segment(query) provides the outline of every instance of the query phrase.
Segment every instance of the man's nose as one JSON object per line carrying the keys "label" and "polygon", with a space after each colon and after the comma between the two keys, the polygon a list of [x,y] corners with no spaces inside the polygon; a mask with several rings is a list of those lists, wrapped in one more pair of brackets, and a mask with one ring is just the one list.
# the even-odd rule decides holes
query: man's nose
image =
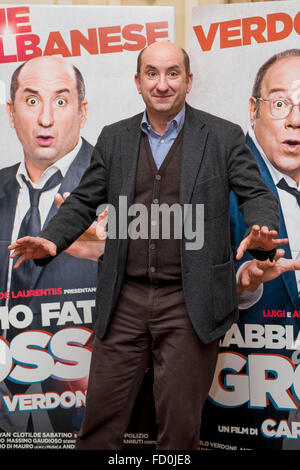
{"label": "man's nose", "polygon": [[41,107],[40,112],[38,117],[38,121],[41,126],[45,127],[49,127],[53,125],[54,121],[53,110],[51,104],[52,103],[43,103]]}
{"label": "man's nose", "polygon": [[293,105],[293,107],[289,115],[287,116],[286,121],[287,126],[298,127],[300,127],[300,103],[296,104],[298,105]]}
{"label": "man's nose", "polygon": [[165,74],[161,74],[158,79],[157,85],[157,89],[161,91],[166,91],[169,87],[167,77]]}

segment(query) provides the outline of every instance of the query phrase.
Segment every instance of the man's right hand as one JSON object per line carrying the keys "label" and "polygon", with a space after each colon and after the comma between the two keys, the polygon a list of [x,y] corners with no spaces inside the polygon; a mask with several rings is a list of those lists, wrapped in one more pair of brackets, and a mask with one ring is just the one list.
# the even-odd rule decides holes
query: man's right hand
{"label": "man's right hand", "polygon": [[241,242],[238,248],[237,247],[236,259],[239,260],[243,257],[244,254],[247,250],[261,248],[269,251],[274,249],[283,244],[288,244],[288,238],[280,239],[274,239],[278,234],[278,232],[274,230],[270,230],[265,226],[261,227],[257,225],[253,225],[250,233]]}
{"label": "man's right hand", "polygon": [[18,258],[14,266],[15,270],[25,261],[29,259],[38,259],[43,258],[48,255],[52,256],[56,256],[57,252],[57,248],[54,243],[46,239],[39,237],[35,237],[27,236],[17,240],[11,244],[8,248],[10,251],[14,250],[9,257],[14,258],[18,257]]}
{"label": "man's right hand", "polygon": [[285,253],[283,249],[278,249],[272,263],[270,260],[262,261],[254,259],[251,261],[246,263],[239,276],[237,287],[238,293],[241,294],[245,290],[253,292],[258,288],[261,283],[264,283],[275,279],[285,272],[290,271],[300,270],[300,260],[287,259],[283,257]]}

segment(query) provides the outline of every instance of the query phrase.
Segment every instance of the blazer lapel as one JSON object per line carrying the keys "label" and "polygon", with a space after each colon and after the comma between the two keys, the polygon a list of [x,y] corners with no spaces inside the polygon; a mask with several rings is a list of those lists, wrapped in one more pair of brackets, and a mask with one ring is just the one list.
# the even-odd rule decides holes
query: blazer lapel
{"label": "blazer lapel", "polygon": [[128,199],[127,202],[130,206],[134,201],[136,181],[136,176],[139,152],[141,136],[140,124],[142,119],[142,112],[140,115],[134,116],[129,124],[128,124],[120,141],[121,148],[122,176],[123,180],[122,185],[121,194],[126,195]]}
{"label": "blazer lapel", "polygon": [[[181,170],[180,181],[180,203],[188,203],[191,197],[196,177],[201,164],[205,147],[208,132],[205,128],[205,124],[188,104],[186,104],[186,112],[183,137]],[[121,152],[123,176],[122,194],[128,195],[128,203],[130,204],[134,201],[135,184],[141,134],[140,125],[143,113],[141,113],[133,118],[127,127],[121,143]]]}
{"label": "blazer lapel", "polygon": [[[186,104],[186,111],[182,149],[182,157],[180,181],[180,203],[188,203],[191,197],[196,177],[202,161],[205,146],[208,132],[205,128],[205,124],[188,104]],[[126,129],[125,133],[121,141],[121,151],[123,178],[122,193],[128,196],[128,204],[131,204],[134,200],[137,167],[141,134],[140,125],[143,113],[133,117]]]}
{"label": "blazer lapel", "polygon": [[[279,201],[278,192],[270,173],[264,161],[254,143],[252,139],[247,134],[246,138],[246,142],[249,147],[255,156],[263,179],[266,184],[273,192]],[[299,309],[299,301],[298,292],[295,274],[293,271],[288,271],[281,275],[282,280],[290,298],[295,309]],[[282,210],[281,205],[279,203],[280,217],[280,227],[279,231],[278,238],[288,238],[286,227]],[[292,256],[289,244],[281,246],[285,251],[285,257],[291,260]]]}
{"label": "blazer lapel", "polygon": [[180,204],[189,204],[197,175],[203,158],[208,132],[200,118],[190,106],[186,104],[186,113],[183,134],[182,155],[180,179]]}

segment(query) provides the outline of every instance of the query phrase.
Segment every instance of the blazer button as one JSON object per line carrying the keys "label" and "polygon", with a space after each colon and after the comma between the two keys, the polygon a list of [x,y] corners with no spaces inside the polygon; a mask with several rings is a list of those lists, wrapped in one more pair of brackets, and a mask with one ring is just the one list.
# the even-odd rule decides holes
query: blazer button
{"label": "blazer button", "polygon": [[161,175],[157,174],[155,177],[156,180],[160,180],[161,179]]}
{"label": "blazer button", "polygon": [[150,267],[150,272],[154,273],[156,270],[157,269],[153,266]]}

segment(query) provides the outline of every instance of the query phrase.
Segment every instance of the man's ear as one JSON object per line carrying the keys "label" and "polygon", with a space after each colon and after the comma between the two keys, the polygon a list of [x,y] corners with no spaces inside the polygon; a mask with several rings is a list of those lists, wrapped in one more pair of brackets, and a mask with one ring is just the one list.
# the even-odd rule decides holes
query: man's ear
{"label": "man's ear", "polygon": [[187,93],[189,93],[192,87],[193,81],[193,74],[194,73],[190,72],[187,78],[187,82],[188,84],[187,89]]}
{"label": "man's ear", "polygon": [[141,94],[141,90],[140,81],[139,75],[137,72],[134,77],[134,80],[139,94]]}
{"label": "man's ear", "polygon": [[10,100],[8,100],[6,104],[6,109],[8,116],[11,128],[14,129],[15,126],[14,121],[14,105],[12,101]]}
{"label": "man's ear", "polygon": [[81,101],[80,107],[81,121],[80,126],[81,130],[84,126],[87,118],[88,106],[88,101],[85,99]]}
{"label": "man's ear", "polygon": [[257,108],[258,104],[256,99],[253,97],[252,96],[249,100],[248,104],[249,110],[249,116],[251,127],[254,127],[254,125],[257,115]]}

